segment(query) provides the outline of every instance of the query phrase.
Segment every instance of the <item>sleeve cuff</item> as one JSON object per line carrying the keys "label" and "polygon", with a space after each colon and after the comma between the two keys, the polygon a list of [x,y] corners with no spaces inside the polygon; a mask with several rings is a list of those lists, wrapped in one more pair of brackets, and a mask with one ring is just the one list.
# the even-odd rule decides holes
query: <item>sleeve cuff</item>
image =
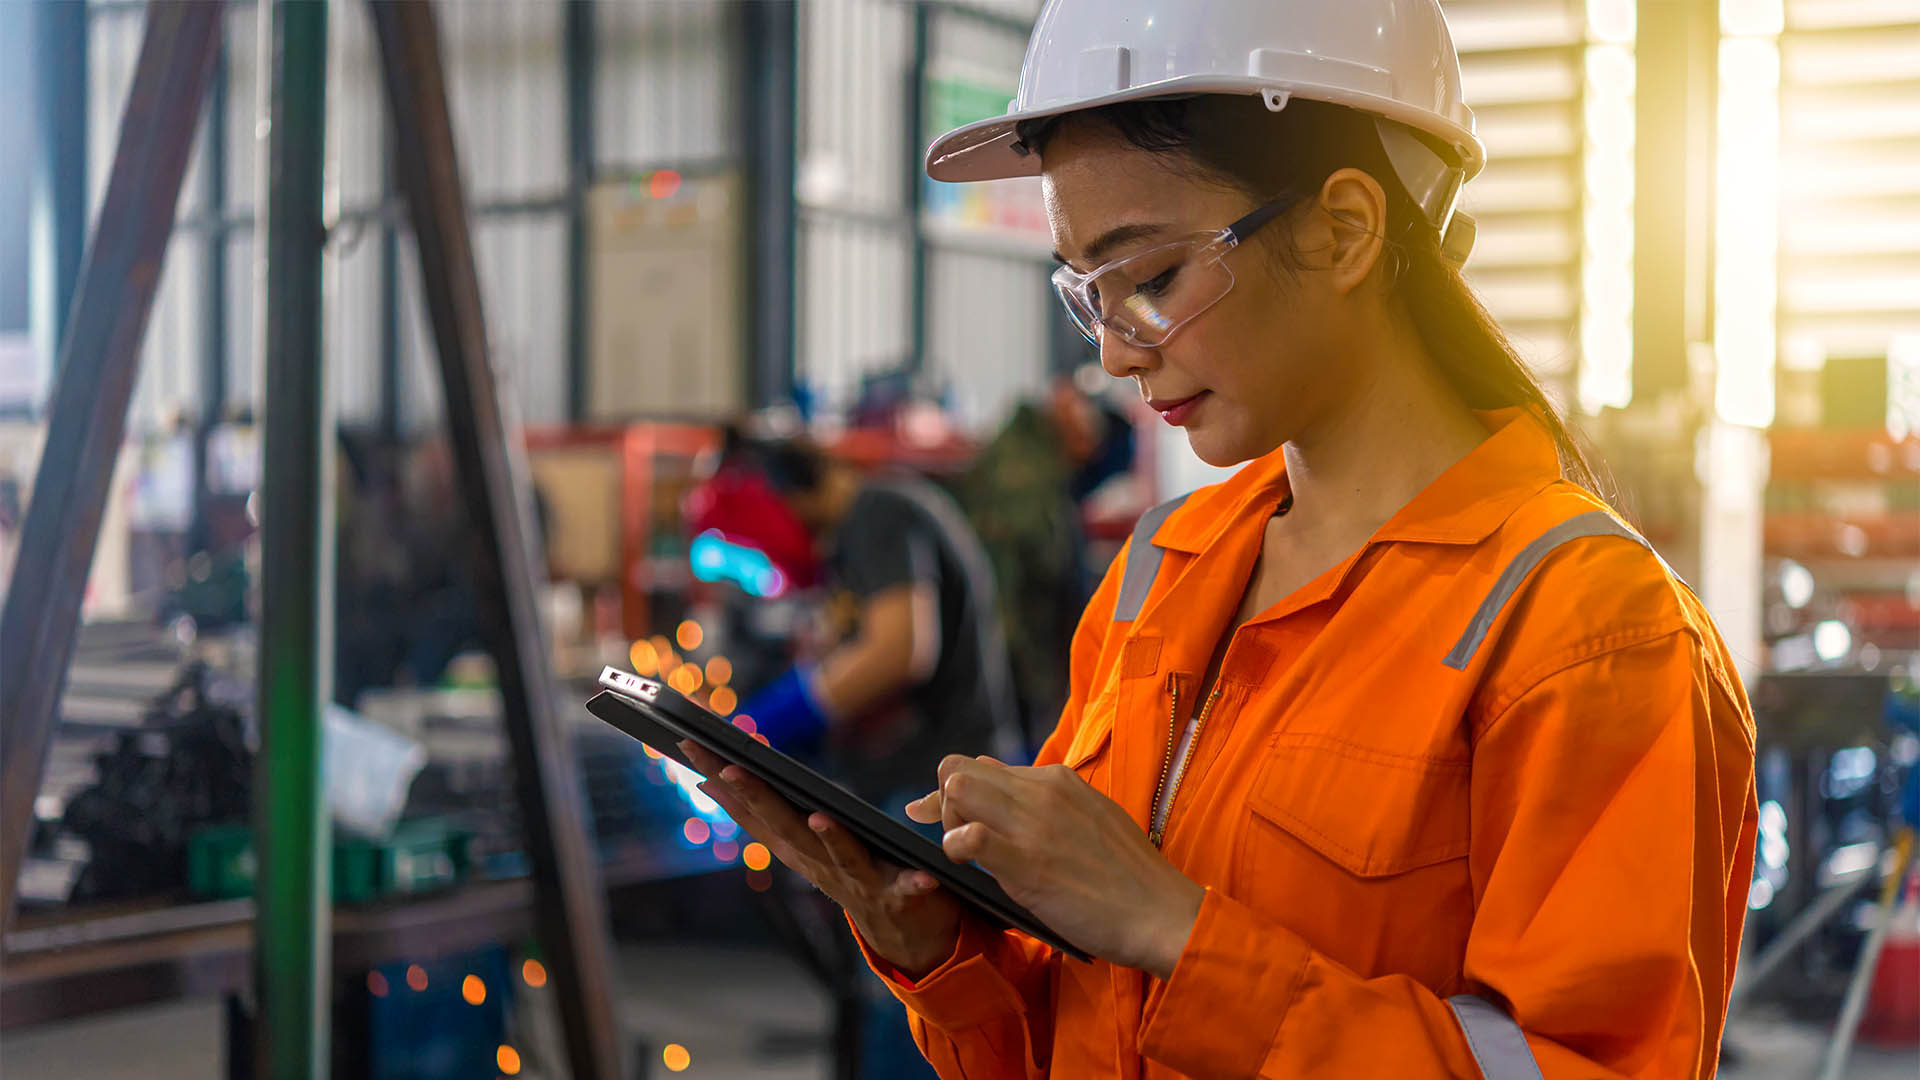
{"label": "sleeve cuff", "polygon": [[1138,1048],[1143,1055],[1182,1074],[1256,1076],[1273,1048],[1280,1026],[1297,994],[1312,951],[1302,939],[1209,887],[1195,925],[1169,981],[1150,985]]}
{"label": "sleeve cuff", "polygon": [[1005,933],[987,928],[971,918],[964,920],[954,953],[938,967],[916,981],[908,978],[876,954],[849,919],[848,925],[867,963],[899,1001],[932,1026],[946,1032],[959,1032],[1025,1009],[1024,1002],[1014,985],[995,967],[990,956],[994,946]]}

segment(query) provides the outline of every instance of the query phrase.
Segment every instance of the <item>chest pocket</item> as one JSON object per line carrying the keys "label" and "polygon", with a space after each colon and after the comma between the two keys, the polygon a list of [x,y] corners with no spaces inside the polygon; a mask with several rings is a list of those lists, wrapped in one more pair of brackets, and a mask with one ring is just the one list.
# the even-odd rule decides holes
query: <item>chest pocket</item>
{"label": "chest pocket", "polygon": [[1278,828],[1320,856],[1360,879],[1386,877],[1465,857],[1469,843],[1470,762],[1399,755],[1352,744],[1328,735],[1284,734],[1275,737],[1246,802],[1254,817],[1246,840],[1256,849],[1245,852],[1258,862],[1263,827]]}

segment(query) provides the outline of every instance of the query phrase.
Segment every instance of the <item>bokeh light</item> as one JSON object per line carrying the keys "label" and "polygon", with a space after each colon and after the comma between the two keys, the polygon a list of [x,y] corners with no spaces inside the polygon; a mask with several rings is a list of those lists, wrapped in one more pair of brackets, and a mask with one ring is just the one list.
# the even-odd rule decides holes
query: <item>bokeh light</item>
{"label": "bokeh light", "polygon": [[408,985],[413,991],[420,992],[426,990],[429,984],[428,975],[420,965],[412,965],[407,969],[406,980]]}
{"label": "bokeh light", "polygon": [[522,971],[523,979],[529,987],[540,988],[546,985],[548,976],[543,964],[539,961],[534,959],[526,959],[523,964]]}
{"label": "bokeh light", "polygon": [[731,714],[738,706],[737,694],[728,686],[720,686],[713,690],[709,700],[709,705],[712,711],[723,717]]}
{"label": "bokeh light", "polygon": [[752,716],[746,714],[742,714],[733,718],[733,724],[740,729],[750,735],[755,734],[758,728]]}
{"label": "bokeh light", "polygon": [[714,843],[712,850],[716,859],[722,862],[731,862],[739,855],[739,847],[737,843],[731,841],[721,840]]}
{"label": "bokeh light", "polygon": [[670,1044],[663,1049],[663,1063],[668,1070],[674,1072],[681,1072],[688,1068],[691,1063],[690,1052],[683,1046],[679,1044]]}
{"label": "bokeh light", "polygon": [[689,842],[697,845],[706,843],[711,835],[711,829],[707,822],[699,818],[688,818],[683,827],[683,833]]}
{"label": "bokeh light", "polygon": [[764,892],[769,890],[771,886],[771,872],[766,870],[750,871],[747,875],[747,882],[750,888],[758,892]]}
{"label": "bokeh light", "polygon": [[376,997],[386,997],[389,992],[389,983],[385,976],[377,971],[370,971],[367,977],[367,985],[370,993]]}
{"label": "bokeh light", "polygon": [[659,669],[659,656],[651,641],[642,640],[634,642],[630,650],[630,660],[634,670],[637,674],[650,677],[656,675]]}
{"label": "bokeh light", "polygon": [[704,639],[704,631],[698,623],[690,619],[684,621],[678,626],[675,636],[680,648],[689,652],[699,649]]}
{"label": "bokeh light", "polygon": [[649,196],[656,199],[672,198],[682,187],[682,176],[678,171],[671,169],[660,169],[651,175],[648,182]]}
{"label": "bokeh light", "polygon": [[519,1074],[522,1066],[520,1055],[513,1047],[504,1044],[498,1047],[496,1054],[496,1063],[502,1073],[510,1076]]}
{"label": "bokeh light", "polygon": [[770,869],[771,857],[769,850],[762,843],[754,842],[747,845],[743,852],[743,861],[750,870],[763,871]]}
{"label": "bokeh light", "polygon": [[485,1002],[487,993],[484,981],[477,974],[468,974],[463,981],[462,992],[463,998],[468,1004],[478,1006]]}
{"label": "bokeh light", "polygon": [[731,680],[733,672],[731,662],[725,656],[714,656],[708,660],[705,669],[705,676],[708,683],[716,687],[726,686]]}

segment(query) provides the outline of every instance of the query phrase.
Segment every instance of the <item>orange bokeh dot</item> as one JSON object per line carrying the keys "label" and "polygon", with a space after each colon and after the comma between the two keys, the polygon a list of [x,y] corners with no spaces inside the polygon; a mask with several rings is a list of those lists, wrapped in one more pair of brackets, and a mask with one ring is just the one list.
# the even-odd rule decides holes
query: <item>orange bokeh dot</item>
{"label": "orange bokeh dot", "polygon": [[764,735],[756,732],[751,736],[759,743],[766,746],[770,746],[770,740]]}
{"label": "orange bokeh dot", "polygon": [[681,623],[676,630],[675,638],[681,649],[688,651],[698,650],[704,639],[704,631],[698,623],[689,619]]}
{"label": "orange bokeh dot", "polygon": [[737,696],[730,687],[718,686],[711,694],[709,705],[714,712],[722,716],[730,715],[738,705]]}
{"label": "orange bokeh dot", "polygon": [[659,656],[651,642],[643,640],[634,643],[630,650],[630,659],[636,673],[645,676],[654,676],[658,671]]}
{"label": "orange bokeh dot", "polygon": [[406,974],[407,985],[416,992],[424,991],[428,985],[428,975],[420,965],[410,965]]}
{"label": "orange bokeh dot", "polygon": [[687,840],[694,844],[705,844],[711,835],[710,826],[704,821],[698,818],[689,818],[682,829]]}
{"label": "orange bokeh dot", "polygon": [[470,974],[463,979],[462,994],[465,1001],[471,1005],[479,1006],[486,1000],[487,993],[484,981],[478,975]]}
{"label": "orange bokeh dot", "polygon": [[672,685],[683,694],[691,695],[697,692],[703,685],[703,678],[700,667],[696,664],[690,662],[681,666],[675,671]]}
{"label": "orange bokeh dot", "polygon": [[659,759],[665,756],[650,745],[643,743],[642,746],[647,757],[654,759]]}
{"label": "orange bokeh dot", "polygon": [[653,173],[648,182],[649,196],[656,199],[670,198],[680,190],[682,183],[681,173],[671,169],[662,169]]}
{"label": "orange bokeh dot", "polygon": [[496,1055],[496,1062],[501,1072],[507,1075],[515,1075],[519,1073],[521,1068],[521,1058],[517,1051],[510,1046],[502,1044],[498,1049]]}
{"label": "orange bokeh dot", "polygon": [[547,972],[540,960],[528,959],[523,964],[522,974],[524,980],[528,986],[535,988],[543,987],[547,981]]}
{"label": "orange bokeh dot", "polygon": [[684,1071],[691,1064],[691,1057],[689,1051],[684,1047],[678,1044],[670,1044],[663,1049],[663,1062],[668,1070],[674,1072]]}
{"label": "orange bokeh dot", "polygon": [[732,664],[725,656],[716,656],[708,660],[705,669],[706,682],[718,687],[726,686],[730,681],[732,676]]}
{"label": "orange bokeh dot", "polygon": [[757,727],[752,715],[742,714],[733,718],[733,724],[743,731],[751,735],[756,733]]}
{"label": "orange bokeh dot", "polygon": [[759,871],[765,871],[770,867],[771,859],[769,850],[761,843],[755,842],[747,845],[743,852],[743,861],[750,870]]}
{"label": "orange bokeh dot", "polygon": [[389,983],[385,976],[377,971],[370,971],[367,977],[367,985],[370,993],[377,997],[385,997],[389,992]]}

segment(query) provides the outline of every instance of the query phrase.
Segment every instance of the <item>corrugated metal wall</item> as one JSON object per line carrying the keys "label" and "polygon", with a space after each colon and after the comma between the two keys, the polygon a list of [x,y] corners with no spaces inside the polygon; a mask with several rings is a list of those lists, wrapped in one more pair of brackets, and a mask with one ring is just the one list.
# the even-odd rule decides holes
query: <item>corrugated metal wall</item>
{"label": "corrugated metal wall", "polygon": [[[476,251],[497,364],[525,420],[551,424],[566,413],[565,261],[567,161],[561,5],[510,0],[465,0],[440,6],[442,35],[463,170],[468,179]],[[665,164],[711,165],[739,158],[737,5],[721,0],[620,0],[596,5],[597,170],[605,175]],[[333,67],[329,93],[330,177],[343,219],[329,254],[327,353],[342,421],[372,422],[380,406],[380,358],[385,312],[379,241],[386,120],[371,27],[358,5],[336,5],[332,28]],[[256,168],[256,21],[250,5],[230,15],[228,46],[229,111],[221,125],[228,149],[227,307],[229,408],[248,408],[258,392],[253,353],[252,214]],[[200,255],[211,231],[200,216],[205,132],[181,200],[182,227],[173,239],[148,341],[131,424],[136,432],[154,430],[198,400],[202,341]],[[93,206],[101,197],[145,21],[140,8],[102,3],[93,10],[89,149]],[[442,410],[408,237],[402,233],[399,277],[402,422],[411,429],[434,422]]]}
{"label": "corrugated metal wall", "polygon": [[1904,338],[1920,347],[1920,1],[1788,0],[1780,46],[1781,191],[1779,312],[1781,357],[1789,367],[1818,368],[1829,357],[1885,357],[1893,343]]}
{"label": "corrugated metal wall", "polygon": [[896,368],[908,359],[911,348],[911,231],[902,163],[910,159],[907,135],[912,23],[908,6],[889,0],[811,0],[800,9],[798,75],[799,90],[797,183],[800,206],[796,289],[797,323],[796,374],[830,411],[849,405],[863,376]]}

